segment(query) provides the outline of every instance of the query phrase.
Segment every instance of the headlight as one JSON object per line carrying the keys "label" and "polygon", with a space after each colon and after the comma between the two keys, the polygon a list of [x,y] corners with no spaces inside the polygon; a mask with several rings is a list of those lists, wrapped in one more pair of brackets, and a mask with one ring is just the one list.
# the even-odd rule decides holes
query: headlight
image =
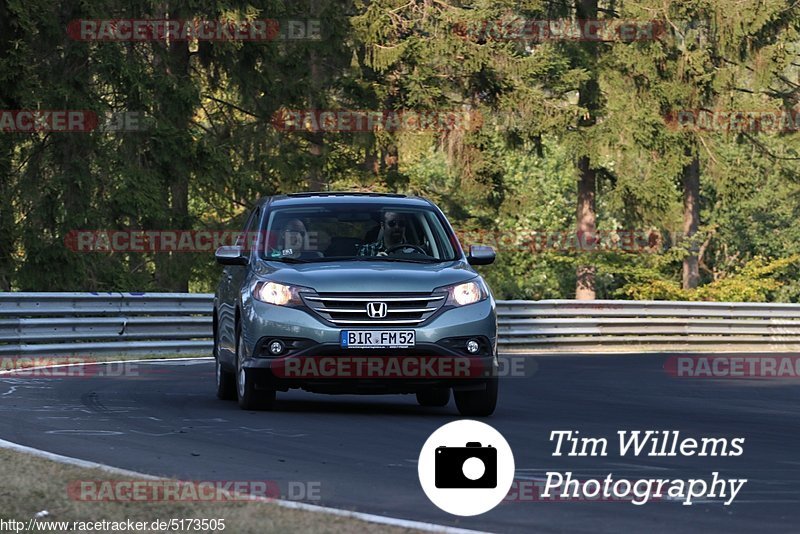
{"label": "headlight", "polygon": [[298,306],[303,304],[299,294],[301,290],[310,291],[303,287],[286,285],[270,281],[262,281],[256,283],[253,290],[253,295],[255,299],[263,302],[280,306]]}
{"label": "headlight", "polygon": [[448,296],[446,301],[445,306],[462,306],[475,303],[484,300],[488,297],[488,289],[482,279],[478,278],[472,281],[445,287],[439,289],[447,292]]}

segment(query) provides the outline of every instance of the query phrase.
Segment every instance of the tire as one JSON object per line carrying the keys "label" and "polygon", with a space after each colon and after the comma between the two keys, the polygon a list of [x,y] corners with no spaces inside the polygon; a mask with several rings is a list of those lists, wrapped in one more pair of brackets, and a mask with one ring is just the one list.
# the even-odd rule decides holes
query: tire
{"label": "tire", "polygon": [[268,410],[272,409],[276,396],[276,390],[266,390],[256,389],[254,381],[251,374],[243,366],[243,337],[238,327],[237,330],[236,352],[237,370],[235,380],[238,403],[241,409],[248,410]]}
{"label": "tire", "polygon": [[498,377],[492,377],[487,381],[485,389],[473,391],[454,391],[454,396],[457,408],[460,414],[464,416],[472,416],[483,417],[491,415],[495,410],[497,402],[498,392]]}
{"label": "tire", "polygon": [[217,398],[221,400],[236,400],[237,396],[235,378],[235,374],[222,368],[219,361],[217,340],[218,340],[217,332],[215,332],[213,353],[215,361],[216,393]]}
{"label": "tire", "polygon": [[416,393],[416,398],[419,405],[427,407],[444,407],[450,402],[450,388],[430,388],[432,389],[421,390]]}
{"label": "tire", "polygon": [[217,398],[221,400],[236,400],[237,398],[235,375],[232,373],[222,368],[218,359],[215,359],[216,389]]}

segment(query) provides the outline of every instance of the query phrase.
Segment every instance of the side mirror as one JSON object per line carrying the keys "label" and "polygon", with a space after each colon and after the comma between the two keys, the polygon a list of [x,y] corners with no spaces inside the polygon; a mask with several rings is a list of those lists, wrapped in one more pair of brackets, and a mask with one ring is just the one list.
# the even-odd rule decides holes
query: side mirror
{"label": "side mirror", "polygon": [[246,253],[241,246],[220,246],[215,253],[215,258],[217,262],[223,265],[246,265],[249,263],[249,259]]}
{"label": "side mirror", "polygon": [[496,255],[494,250],[491,246],[474,245],[469,246],[469,253],[467,257],[467,260],[470,265],[487,265],[491,264],[495,261]]}

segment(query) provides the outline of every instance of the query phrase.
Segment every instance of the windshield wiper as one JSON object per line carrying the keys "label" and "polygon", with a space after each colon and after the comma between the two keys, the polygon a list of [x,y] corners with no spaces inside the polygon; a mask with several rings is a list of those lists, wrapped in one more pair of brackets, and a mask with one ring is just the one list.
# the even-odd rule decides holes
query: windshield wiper
{"label": "windshield wiper", "polygon": [[421,259],[407,258],[392,256],[372,256],[365,258],[369,261],[377,261],[400,262],[423,263],[440,263],[446,260],[430,259]]}
{"label": "windshield wiper", "polygon": [[394,256],[349,256],[345,257],[326,257],[316,258],[312,260],[302,260],[289,257],[283,258],[268,258],[267,261],[273,261],[289,263],[312,263],[335,262],[374,261],[399,262],[422,263],[422,264],[435,263],[439,263],[454,260],[432,259],[423,259],[405,258]]}
{"label": "windshield wiper", "polygon": [[267,258],[266,261],[271,261],[296,264],[303,263],[311,263],[307,260],[299,259],[298,258],[284,257],[279,257],[275,258]]}

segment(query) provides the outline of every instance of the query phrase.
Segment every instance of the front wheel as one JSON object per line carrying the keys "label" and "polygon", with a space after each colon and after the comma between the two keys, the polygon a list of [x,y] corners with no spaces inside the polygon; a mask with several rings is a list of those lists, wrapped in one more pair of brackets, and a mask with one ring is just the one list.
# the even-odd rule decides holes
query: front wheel
{"label": "front wheel", "polygon": [[215,360],[216,388],[216,394],[218,399],[223,400],[234,400],[237,398],[235,378],[234,374],[224,369],[221,365],[217,356]]}
{"label": "front wheel", "polygon": [[498,377],[492,377],[487,381],[485,389],[472,391],[454,391],[454,396],[457,408],[460,414],[464,416],[477,416],[481,417],[491,415],[495,410],[497,402],[498,390]]}
{"label": "front wheel", "polygon": [[221,400],[234,400],[237,398],[235,376],[232,372],[225,370],[222,366],[219,360],[219,354],[218,341],[219,337],[217,332],[215,332],[213,350],[213,354],[215,362],[216,392],[217,398]]}
{"label": "front wheel", "polygon": [[272,409],[276,396],[276,392],[274,389],[268,390],[262,390],[256,389],[256,385],[251,374],[244,366],[244,340],[241,332],[238,332],[236,346],[237,362],[236,387],[239,407],[245,410],[267,410]]}

